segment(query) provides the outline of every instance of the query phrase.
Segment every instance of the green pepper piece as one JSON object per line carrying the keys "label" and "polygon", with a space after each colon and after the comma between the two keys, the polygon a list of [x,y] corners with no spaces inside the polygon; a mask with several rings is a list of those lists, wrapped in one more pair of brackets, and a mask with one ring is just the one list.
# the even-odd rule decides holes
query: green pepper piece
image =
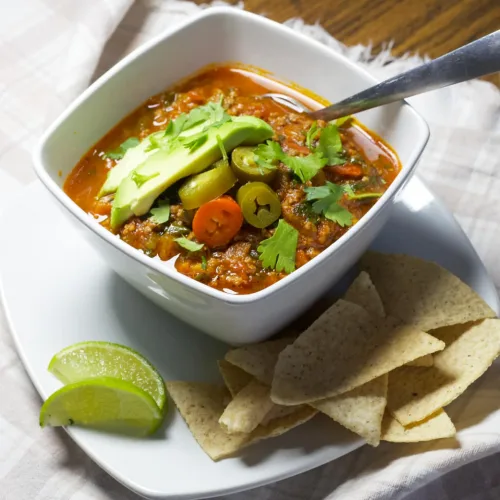
{"label": "green pepper piece", "polygon": [[232,188],[237,181],[237,179],[231,168],[226,160],[220,160],[214,164],[214,168],[191,177],[180,187],[178,193],[184,209],[189,210],[197,208],[206,203],[222,195]]}
{"label": "green pepper piece", "polygon": [[255,160],[255,147],[236,147],[231,154],[231,166],[234,172],[240,181],[245,182],[259,181],[269,183],[272,181],[276,174],[277,170],[266,168],[258,164]]}
{"label": "green pepper piece", "polygon": [[281,214],[281,204],[277,194],[266,184],[262,182],[250,182],[239,188],[237,195],[237,200],[242,210],[243,215],[246,221],[251,225],[257,228],[263,228],[268,226],[277,220]]}

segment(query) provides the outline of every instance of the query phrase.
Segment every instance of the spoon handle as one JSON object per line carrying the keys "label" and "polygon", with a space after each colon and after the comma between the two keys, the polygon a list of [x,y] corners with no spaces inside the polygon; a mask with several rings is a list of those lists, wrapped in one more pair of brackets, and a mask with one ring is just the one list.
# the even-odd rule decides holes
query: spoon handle
{"label": "spoon handle", "polygon": [[418,67],[382,82],[338,103],[311,113],[312,118],[328,121],[351,114],[366,110],[426,92],[496,72],[500,70],[500,29],[469,44],[442,56]]}

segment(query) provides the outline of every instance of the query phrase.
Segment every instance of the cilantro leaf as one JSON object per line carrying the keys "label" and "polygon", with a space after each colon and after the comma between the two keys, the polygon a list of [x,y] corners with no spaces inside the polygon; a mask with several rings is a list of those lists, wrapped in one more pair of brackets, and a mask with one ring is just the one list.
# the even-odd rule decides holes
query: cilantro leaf
{"label": "cilantro leaf", "polygon": [[349,184],[344,184],[346,185],[343,185],[344,192],[346,193],[349,198],[351,198],[354,196],[356,196],[353,188],[354,187]]}
{"label": "cilantro leaf", "polygon": [[155,134],[151,134],[148,138],[148,139],[150,143],[145,150],[147,152],[151,151],[155,149],[159,149],[161,147],[161,143],[157,135]]}
{"label": "cilantro leaf", "polygon": [[230,114],[227,114],[222,104],[222,95],[219,103],[211,102],[207,103],[206,108],[208,115],[208,120],[211,126],[220,127],[224,123],[231,120]]}
{"label": "cilantro leaf", "polygon": [[181,114],[175,119],[170,121],[167,126],[165,130],[164,137],[168,137],[170,141],[177,138],[183,131],[187,129],[186,124],[189,118],[187,114]]}
{"label": "cilantro leaf", "polygon": [[114,150],[108,151],[102,158],[108,158],[114,160],[118,160],[122,159],[128,149],[135,147],[140,143],[139,139],[135,137],[130,137],[122,143],[119,147]]}
{"label": "cilantro leaf", "polygon": [[209,114],[205,107],[206,106],[199,106],[194,108],[190,111],[188,115],[184,115],[186,118],[184,122],[184,130],[188,130],[199,124],[208,120]]}
{"label": "cilantro leaf", "polygon": [[222,105],[222,97],[219,103],[211,101],[204,105],[192,109],[187,116],[184,126],[184,130],[188,130],[193,127],[207,121],[205,129],[212,126],[219,127],[224,123],[231,120],[231,117],[226,112]]}
{"label": "cilantro leaf", "polygon": [[324,216],[328,219],[336,223],[342,227],[348,227],[352,225],[353,221],[353,217],[351,213],[344,207],[338,204],[333,204],[324,212]]}
{"label": "cilantro leaf", "polygon": [[353,194],[348,194],[348,198],[351,200],[360,200],[374,198],[380,198],[383,194],[384,193],[376,192],[369,192],[365,193],[361,193],[357,194],[351,193]]}
{"label": "cilantro leaf", "polygon": [[356,194],[353,188],[350,184],[346,184],[342,186],[349,200],[360,200],[374,198],[379,198],[384,194],[381,192],[368,192]]}
{"label": "cilantro leaf", "polygon": [[167,148],[172,145],[177,138],[184,130],[184,126],[187,119],[187,114],[181,114],[176,119],[169,121],[163,133],[159,132],[156,132],[148,136],[150,144],[145,151],[148,152],[156,149]]}
{"label": "cilantro leaf", "polygon": [[308,187],[304,188],[307,201],[314,201],[312,208],[315,213],[324,215],[324,217],[338,224],[342,227],[351,226],[352,224],[352,214],[345,208],[338,203],[345,191],[344,187],[327,181],[327,182],[324,186],[314,187]]}
{"label": "cilantro leaf", "polygon": [[152,214],[150,218],[151,221],[157,224],[163,224],[169,221],[170,215],[170,204],[168,200],[160,200],[158,203],[158,207],[151,209],[150,213]]}
{"label": "cilantro leaf", "polygon": [[194,152],[206,142],[208,138],[208,134],[206,132],[202,132],[188,137],[187,136],[186,140],[183,145],[190,150],[190,153]]}
{"label": "cilantro leaf", "polygon": [[254,153],[261,159],[265,161],[270,162],[279,160],[283,157],[284,153],[279,143],[274,141],[269,140],[264,144],[260,144],[255,148]]}
{"label": "cilantro leaf", "polygon": [[280,161],[290,168],[300,179],[302,182],[306,182],[315,176],[326,164],[326,160],[321,155],[314,153],[304,157],[290,156],[284,153],[279,143],[268,140],[266,144],[261,144],[255,149],[256,163],[263,168],[271,169],[276,168],[272,164],[273,161]]}
{"label": "cilantro leaf", "polygon": [[226,162],[228,162],[228,157],[227,152],[225,148],[224,144],[219,134],[217,134],[216,137],[217,142],[222,155],[222,159]]}
{"label": "cilantro leaf", "polygon": [[139,189],[144,183],[145,183],[151,179],[158,176],[160,172],[154,172],[153,174],[145,175],[140,173],[136,171],[133,171],[131,175],[132,179]]}
{"label": "cilantro leaf", "polygon": [[317,135],[319,130],[319,128],[317,122],[318,121],[314,121],[311,126],[307,133],[306,138],[306,146],[311,150],[313,150],[313,141]]}
{"label": "cilantro leaf", "polygon": [[335,122],[336,126],[339,127],[343,126],[346,123],[352,120],[353,119],[352,115],[348,115],[337,119]]}
{"label": "cilantro leaf", "polygon": [[300,179],[304,183],[312,179],[327,163],[327,159],[317,153],[315,153],[302,157],[296,157],[284,155],[281,161],[293,171]]}
{"label": "cilantro leaf", "polygon": [[342,153],[343,149],[340,134],[337,125],[331,123],[321,130],[319,141],[316,152],[320,154],[327,159],[327,165],[333,165],[345,163]]}
{"label": "cilantro leaf", "polygon": [[274,269],[279,272],[284,271],[289,274],[295,270],[295,260],[299,234],[297,230],[282,219],[280,219],[277,227],[273,235],[269,238],[261,242],[258,248],[259,258],[262,262],[264,268],[269,268]]}
{"label": "cilantro leaf", "polygon": [[258,166],[265,170],[275,170],[276,166],[273,162],[275,163],[283,158],[284,154],[281,148],[280,144],[274,141],[269,140],[264,144],[259,144],[254,150],[254,159]]}
{"label": "cilantro leaf", "polygon": [[[304,190],[306,193],[306,200],[309,201],[319,200],[329,196],[333,193],[338,194],[336,189],[341,187],[327,181],[327,184],[322,186],[312,187],[305,187]],[[336,199],[337,201],[341,196],[341,192]],[[330,188],[330,184],[336,188]]]}
{"label": "cilantro leaf", "polygon": [[195,252],[201,250],[204,246],[205,245],[201,243],[197,243],[185,237],[178,237],[180,238],[175,238],[175,241],[183,248],[191,252]]}

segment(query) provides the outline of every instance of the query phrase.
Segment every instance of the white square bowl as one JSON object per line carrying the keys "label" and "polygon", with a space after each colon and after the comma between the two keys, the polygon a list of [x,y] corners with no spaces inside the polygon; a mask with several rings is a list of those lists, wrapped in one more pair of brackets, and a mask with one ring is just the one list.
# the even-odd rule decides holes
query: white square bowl
{"label": "white square bowl", "polygon": [[347,271],[367,248],[389,217],[394,200],[409,180],[429,137],[429,130],[424,120],[406,103],[397,103],[361,113],[358,119],[390,143],[399,155],[403,169],[384,195],[364,217],[341,238],[307,264],[275,284],[261,291],[247,295],[233,295],[213,289],[179,273],[172,267],[148,256],[128,245],[102,227],[74,203],[62,190],[63,181],[85,152],[116,124],[150,96],[158,93],[209,64],[235,61],[267,70],[279,80],[294,82],[331,101],[338,101],[377,83],[370,75],[345,58],[321,44],[277,23],[256,15],[230,8],[213,8],[205,11],[185,24],[167,32],[143,46],[125,58],[87,89],[55,122],[44,135],[34,154],[34,162],[37,175],[98,252],[121,277],[162,308],[203,331],[230,344],[237,345],[263,340],[299,315]]}

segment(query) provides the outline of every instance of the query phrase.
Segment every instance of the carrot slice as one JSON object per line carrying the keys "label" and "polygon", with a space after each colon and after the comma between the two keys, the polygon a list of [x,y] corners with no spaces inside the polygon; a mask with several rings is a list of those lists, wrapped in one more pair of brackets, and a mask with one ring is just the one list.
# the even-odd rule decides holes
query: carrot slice
{"label": "carrot slice", "polygon": [[226,195],[206,203],[199,208],[194,217],[192,227],[197,240],[204,243],[211,248],[225,245],[231,241],[240,229],[243,223],[243,217],[241,209],[237,202],[233,199]]}

